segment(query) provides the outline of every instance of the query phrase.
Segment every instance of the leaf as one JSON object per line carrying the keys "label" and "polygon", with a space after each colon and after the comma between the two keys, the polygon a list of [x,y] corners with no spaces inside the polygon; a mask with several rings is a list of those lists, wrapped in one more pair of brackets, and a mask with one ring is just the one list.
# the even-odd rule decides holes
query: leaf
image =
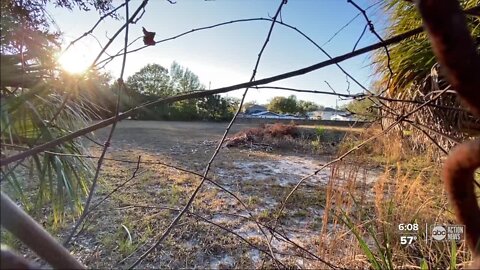
{"label": "leaf", "polygon": [[453,270],[457,268],[456,266],[457,264],[457,248],[456,243],[453,239],[451,242],[451,250],[450,265],[450,269]]}
{"label": "leaf", "polygon": [[380,270],[385,268],[381,266],[381,265],[377,260],[374,254],[366,242],[360,235],[351,221],[345,213],[341,210],[344,218],[339,217],[341,221],[352,231],[356,238],[359,243],[361,249],[368,260],[372,265],[372,268],[375,269]]}
{"label": "leaf", "polygon": [[144,27],[142,27],[143,33],[144,34],[143,41],[145,45],[150,46],[154,46],[156,44],[154,40],[154,38],[156,34],[155,32],[151,32],[147,31]]}
{"label": "leaf", "polygon": [[422,259],[421,263],[420,264],[420,269],[423,270],[428,270],[429,268],[427,263],[425,259]]}

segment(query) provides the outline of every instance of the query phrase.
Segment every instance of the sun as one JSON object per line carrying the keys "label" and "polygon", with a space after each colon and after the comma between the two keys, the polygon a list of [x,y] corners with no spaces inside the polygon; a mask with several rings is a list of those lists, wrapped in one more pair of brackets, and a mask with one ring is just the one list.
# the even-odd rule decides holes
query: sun
{"label": "sun", "polygon": [[72,46],[66,51],[62,53],[58,56],[57,60],[61,68],[67,72],[73,74],[80,74],[85,72],[90,66],[92,62],[92,57],[88,54],[89,49],[83,48],[83,49],[78,46]]}

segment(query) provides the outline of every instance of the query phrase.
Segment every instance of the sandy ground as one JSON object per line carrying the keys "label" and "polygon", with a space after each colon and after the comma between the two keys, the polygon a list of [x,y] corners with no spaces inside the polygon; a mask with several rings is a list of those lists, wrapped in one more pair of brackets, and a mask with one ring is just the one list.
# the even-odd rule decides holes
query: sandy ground
{"label": "sandy ground", "polygon": [[[209,178],[236,196],[241,202],[225,191],[206,181],[193,203],[189,213],[183,217],[171,233],[138,267],[143,268],[243,268],[278,267],[271,258],[272,253],[284,266],[306,268],[325,266],[317,259],[320,238],[319,233],[322,227],[329,228],[331,224],[323,224],[322,220],[328,179],[332,173],[328,167],[304,182],[287,203],[284,211],[278,220],[278,210],[286,196],[302,177],[312,173],[328,160],[328,156],[300,154],[293,151],[276,151],[268,152],[234,148],[222,148],[212,167]],[[91,268],[126,268],[155,242],[185,203],[202,178],[161,164],[168,164],[196,172],[201,174],[225,128],[228,123],[122,121],[117,128],[106,158],[136,161],[141,155],[141,164],[136,176],[114,193],[93,212],[73,246],[73,253]],[[137,164],[108,160],[103,165],[99,186],[93,204],[130,179]],[[105,139],[108,129],[96,132],[96,138],[101,142]],[[90,148],[93,155],[100,154],[100,148],[92,144]],[[249,125],[234,125],[232,134]],[[276,233],[273,238],[270,228],[275,228]]]}

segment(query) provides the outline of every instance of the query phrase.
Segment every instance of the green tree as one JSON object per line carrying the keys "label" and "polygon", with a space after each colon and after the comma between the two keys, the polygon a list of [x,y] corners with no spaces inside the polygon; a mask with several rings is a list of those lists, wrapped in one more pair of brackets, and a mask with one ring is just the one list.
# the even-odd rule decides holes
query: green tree
{"label": "green tree", "polygon": [[359,100],[353,100],[341,107],[343,108],[340,109],[346,110],[354,114],[357,119],[362,120],[369,121],[376,120],[378,117],[378,112],[376,108],[373,106],[375,105],[373,101],[369,99],[363,99]]}
{"label": "green tree", "polygon": [[[125,94],[125,98],[122,102],[122,107],[130,108],[142,103],[155,100],[159,98],[166,97],[174,95],[175,91],[171,86],[171,79],[168,70],[159,64],[148,64],[137,72],[127,78],[126,84],[127,86],[127,91]],[[155,106],[135,112],[132,116],[135,119],[148,119],[146,120],[163,119],[168,120],[172,115],[172,113],[178,117],[179,108],[183,107],[179,104],[176,105],[175,109],[170,105],[159,105]]]}
{"label": "green tree", "polygon": [[197,105],[198,101],[193,99],[188,99],[190,100],[185,100],[174,103],[170,108],[168,116],[168,118],[164,118],[164,119],[175,120],[190,121],[195,120],[199,120],[200,118],[198,107]]}
{"label": "green tree", "polygon": [[278,96],[273,98],[268,105],[268,110],[279,113],[298,113],[299,111],[297,104],[297,100],[295,95],[291,95],[287,98],[280,96]]}
{"label": "green tree", "polygon": [[172,62],[170,69],[170,76],[171,80],[170,82],[170,86],[175,93],[183,93],[187,92],[204,90],[205,88],[201,83],[197,75],[192,72],[187,68],[182,67],[177,62]]}
{"label": "green tree", "polygon": [[[201,83],[197,75],[192,72],[187,68],[183,67],[177,63],[173,61],[169,71],[163,67],[157,64],[149,64],[127,79],[127,106],[131,107],[147,101],[152,101],[162,97],[195,91],[203,91],[205,88]],[[198,120],[202,119],[219,120],[224,120],[232,116],[232,108],[235,104],[234,100],[228,100],[218,95],[214,95],[205,98],[186,100],[175,103],[171,105],[160,105],[151,107],[137,112],[133,117],[137,119],[180,120]]]}
{"label": "green tree", "polygon": [[170,77],[167,69],[157,64],[148,64],[133,75],[129,77],[126,82],[128,88],[133,90],[138,93],[149,96],[148,95],[160,97],[165,97],[173,95],[174,91],[170,86]]}
{"label": "green tree", "polygon": [[240,99],[238,98],[231,97],[227,97],[225,98],[229,106],[229,110],[231,117],[237,111],[240,104]]}
{"label": "green tree", "polygon": [[233,114],[231,107],[234,106],[231,99],[226,99],[218,95],[212,95],[199,100],[198,104],[199,112],[203,119],[220,120],[225,120],[231,118]]}
{"label": "green tree", "polygon": [[297,104],[298,109],[299,113],[303,113],[302,114],[309,112],[315,111],[321,109],[322,107],[313,102],[309,101],[299,100]]}

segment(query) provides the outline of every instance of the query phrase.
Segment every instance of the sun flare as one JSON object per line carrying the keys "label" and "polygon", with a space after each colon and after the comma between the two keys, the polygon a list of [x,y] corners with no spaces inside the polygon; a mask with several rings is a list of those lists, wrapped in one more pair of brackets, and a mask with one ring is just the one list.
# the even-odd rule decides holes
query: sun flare
{"label": "sun flare", "polygon": [[84,49],[83,50],[77,47],[71,47],[66,51],[58,57],[58,62],[63,70],[69,73],[75,74],[79,74],[84,73],[88,69],[91,64],[91,60],[88,54],[88,50]]}

